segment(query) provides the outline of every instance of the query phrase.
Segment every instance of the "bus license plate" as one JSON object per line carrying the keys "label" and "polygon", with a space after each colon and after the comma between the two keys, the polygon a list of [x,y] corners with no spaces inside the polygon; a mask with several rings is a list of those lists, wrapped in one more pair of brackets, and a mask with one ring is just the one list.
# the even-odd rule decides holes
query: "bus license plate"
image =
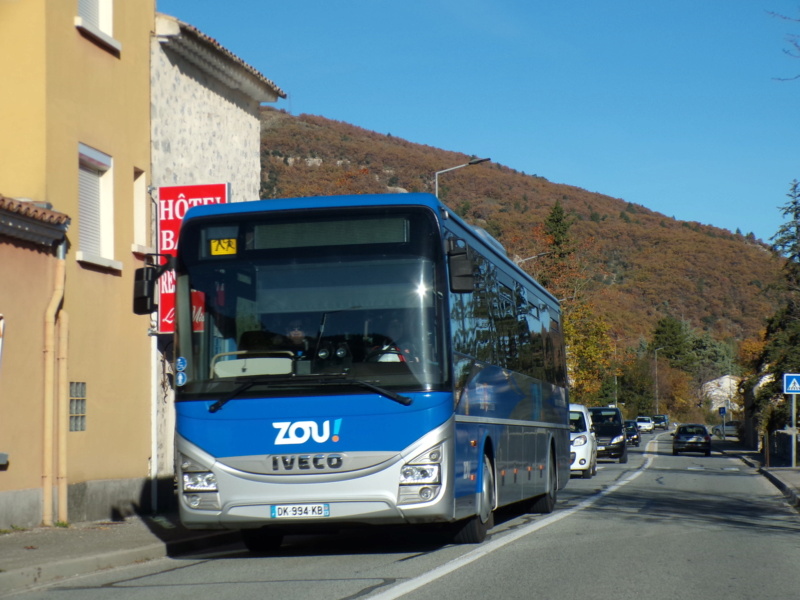
{"label": "bus license plate", "polygon": [[274,505],[270,506],[270,514],[271,518],[289,518],[330,517],[330,511],[329,504],[325,503],[318,504],[302,504],[280,505]]}

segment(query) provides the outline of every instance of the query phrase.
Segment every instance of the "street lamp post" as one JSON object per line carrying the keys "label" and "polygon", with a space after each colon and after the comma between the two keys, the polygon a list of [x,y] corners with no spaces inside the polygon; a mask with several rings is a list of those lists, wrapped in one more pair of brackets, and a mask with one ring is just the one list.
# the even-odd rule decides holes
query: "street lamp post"
{"label": "street lamp post", "polygon": [[476,158],[471,160],[467,163],[439,171],[435,172],[435,195],[438,199],[439,193],[439,185],[438,181],[439,175],[447,172],[466,167],[486,162],[492,160],[489,158]]}
{"label": "street lamp post", "polygon": [[658,374],[658,351],[664,349],[664,347],[659,347],[654,350],[655,358],[654,363],[655,361],[655,414],[660,414],[659,407],[659,397]]}
{"label": "street lamp post", "polygon": [[552,251],[548,251],[546,252],[542,252],[535,255],[520,259],[515,259],[515,264],[520,265],[528,261],[547,255],[552,254]]}

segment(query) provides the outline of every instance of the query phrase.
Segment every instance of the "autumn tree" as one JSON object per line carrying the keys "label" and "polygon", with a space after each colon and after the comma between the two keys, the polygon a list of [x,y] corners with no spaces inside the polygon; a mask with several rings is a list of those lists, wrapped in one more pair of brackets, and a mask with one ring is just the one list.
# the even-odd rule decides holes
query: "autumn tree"
{"label": "autumn tree", "polygon": [[591,405],[596,403],[600,394],[602,384],[607,378],[613,367],[613,344],[610,337],[610,325],[603,319],[586,291],[590,278],[584,270],[585,264],[580,259],[580,245],[573,240],[570,230],[576,219],[565,212],[560,202],[556,202],[539,232],[542,251],[529,258],[535,261],[541,261],[526,268],[535,271],[535,277],[562,302],[563,328],[566,345],[571,394],[574,401]]}
{"label": "autumn tree", "polygon": [[[792,419],[785,405],[774,403],[773,399],[782,396],[782,374],[800,372],[800,183],[794,179],[787,194],[788,200],[780,209],[785,221],[772,238],[774,251],[784,258],[782,273],[786,301],[768,321],[763,350],[758,361],[758,373],[747,380],[744,385],[746,395],[751,399],[750,416],[766,430],[778,429]],[[763,383],[756,394],[756,387]]]}
{"label": "autumn tree", "polygon": [[567,352],[572,397],[575,402],[590,405],[596,404],[603,382],[612,368],[614,349],[609,334],[609,326],[599,316],[594,306],[589,302],[574,303],[564,321],[564,335],[568,345]]}
{"label": "autumn tree", "polygon": [[640,355],[634,360],[625,365],[618,382],[617,398],[619,403],[624,404],[626,413],[630,417],[634,418],[641,414],[651,414],[653,410],[654,390],[654,383],[651,362],[646,355]]}
{"label": "autumn tree", "polygon": [[[654,330],[652,340],[648,348],[648,354],[654,360],[658,357],[659,378],[658,382],[659,398],[662,390],[666,390],[664,396],[673,398],[672,404],[676,409],[702,408],[704,384],[727,374],[732,374],[734,361],[732,348],[728,345],[713,339],[708,333],[695,330],[687,323],[669,316],[659,320]],[[670,389],[670,381],[680,382],[682,390]],[[669,370],[676,372],[672,377],[668,376]]]}
{"label": "autumn tree", "polygon": [[800,182],[794,180],[790,185],[790,189],[787,195],[789,201],[780,208],[783,217],[789,219],[780,226],[777,232],[771,239],[773,243],[772,249],[786,259],[783,268],[783,278],[788,291],[795,293],[800,292]]}

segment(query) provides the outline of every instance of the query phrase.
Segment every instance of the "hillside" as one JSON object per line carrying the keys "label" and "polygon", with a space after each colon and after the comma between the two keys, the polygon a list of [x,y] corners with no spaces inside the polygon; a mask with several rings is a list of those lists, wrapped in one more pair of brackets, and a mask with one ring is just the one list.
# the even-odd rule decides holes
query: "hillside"
{"label": "hillside", "polygon": [[[758,336],[776,306],[766,291],[778,278],[779,262],[766,245],[752,238],[698,223],[679,221],[636,204],[520,172],[494,163],[485,163],[442,175],[439,180],[440,198],[467,220],[486,228],[505,245],[510,255],[527,258],[542,251],[535,233],[558,200],[574,221],[571,234],[582,241],[582,261],[592,281],[595,304],[612,327],[614,337],[625,341],[649,336],[657,320],[667,315],[683,320],[721,340],[737,341]],[[262,110],[262,198],[354,193],[383,193],[389,191],[434,192],[434,173],[469,161],[472,157],[423,145],[316,116],[294,116],[266,106]],[[522,265],[535,275],[536,259]]]}

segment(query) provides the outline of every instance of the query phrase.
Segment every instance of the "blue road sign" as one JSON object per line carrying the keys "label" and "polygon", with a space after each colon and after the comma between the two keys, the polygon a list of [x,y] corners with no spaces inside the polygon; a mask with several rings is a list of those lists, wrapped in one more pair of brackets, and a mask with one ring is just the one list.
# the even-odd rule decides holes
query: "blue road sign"
{"label": "blue road sign", "polygon": [[800,374],[784,374],[783,379],[783,394],[800,394]]}

